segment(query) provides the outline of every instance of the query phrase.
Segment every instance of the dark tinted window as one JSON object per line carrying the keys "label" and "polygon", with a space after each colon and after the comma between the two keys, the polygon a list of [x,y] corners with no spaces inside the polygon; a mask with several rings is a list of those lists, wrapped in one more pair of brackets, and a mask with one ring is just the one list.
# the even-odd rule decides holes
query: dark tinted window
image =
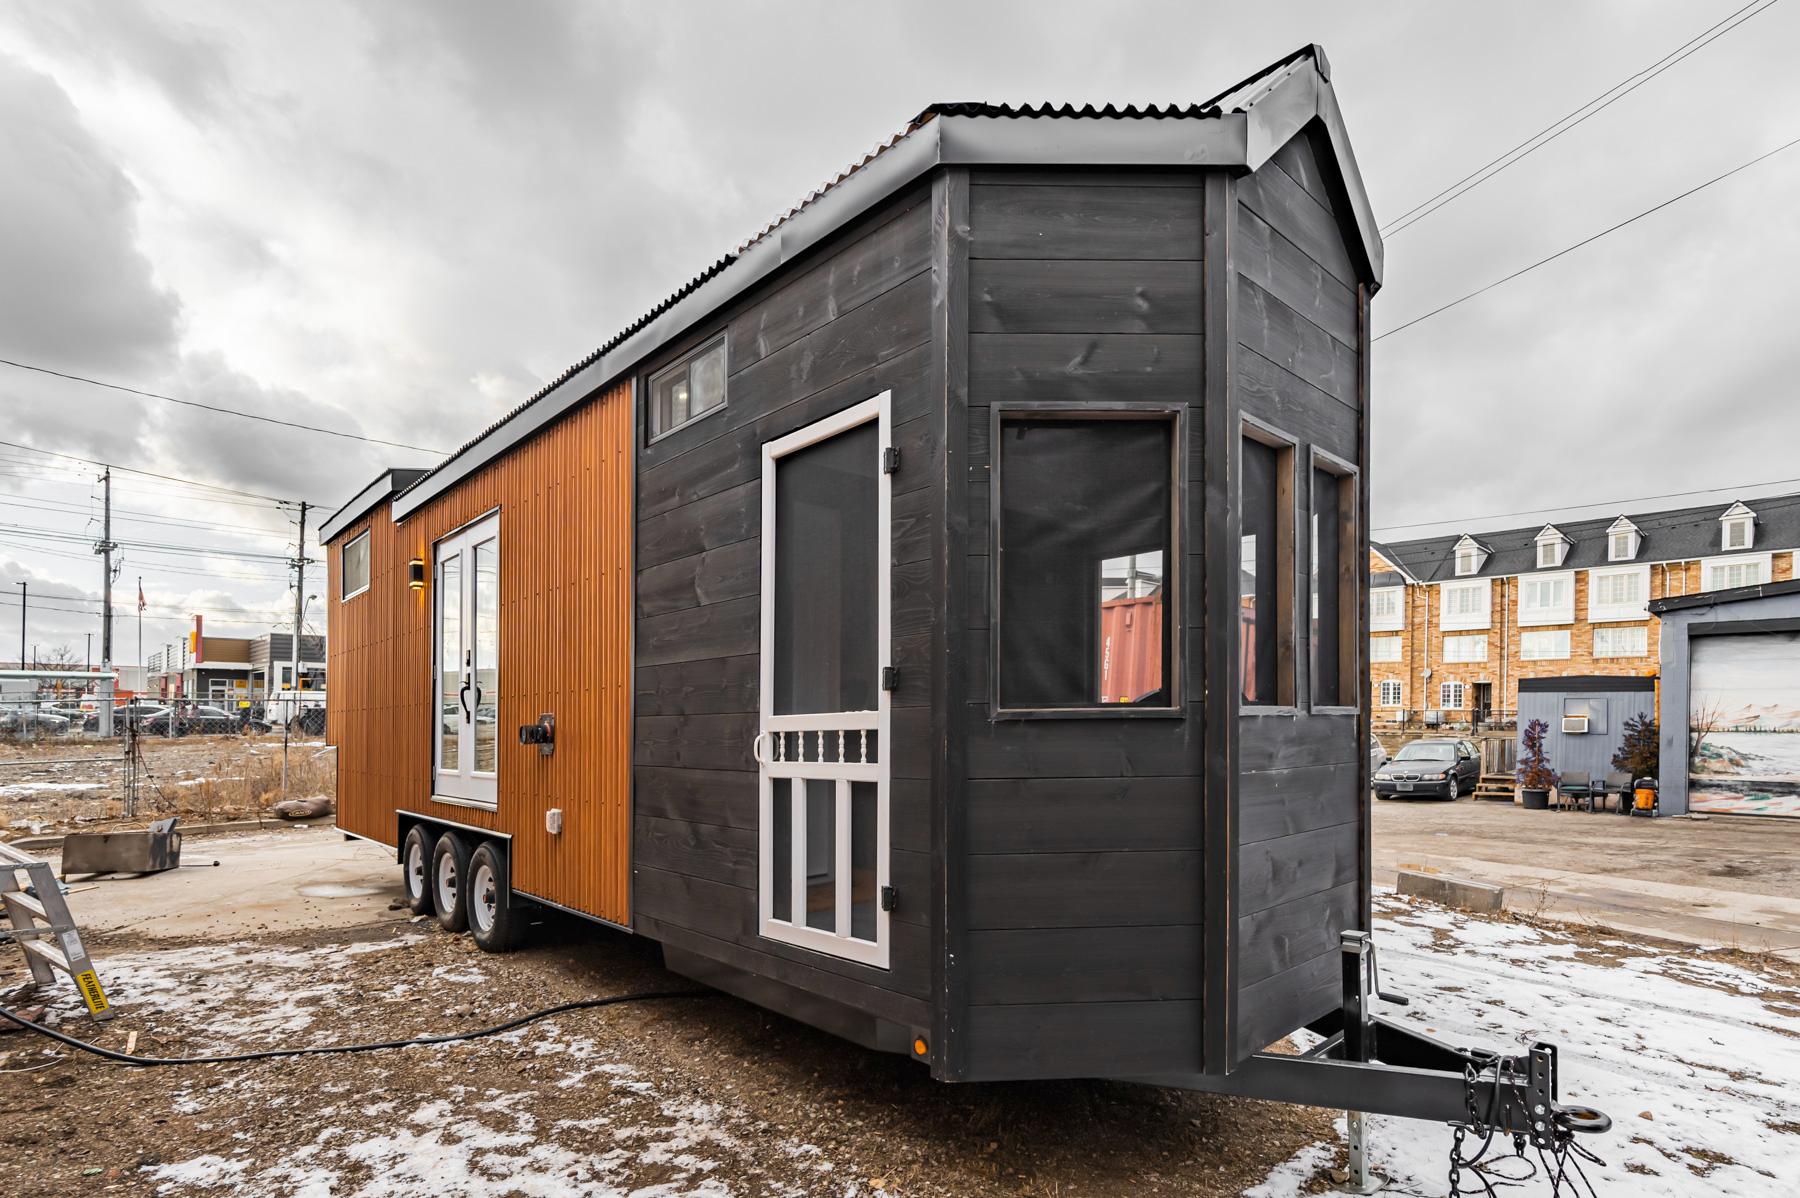
{"label": "dark tinted window", "polygon": [[1171,607],[1173,423],[1166,419],[1050,419],[1006,418],[1000,428],[999,627],[999,704],[1008,709],[1034,709],[1132,705],[1171,706],[1172,622]]}
{"label": "dark tinted window", "polygon": [[1274,705],[1282,702],[1279,624],[1281,565],[1279,554],[1280,477],[1287,451],[1246,437],[1242,441],[1240,496],[1241,500],[1240,595],[1242,698],[1246,704]]}
{"label": "dark tinted window", "polygon": [[1347,694],[1341,656],[1344,645],[1344,604],[1339,574],[1344,552],[1343,536],[1349,518],[1345,480],[1328,471],[1315,468],[1312,472],[1311,567],[1310,590],[1310,636],[1312,701],[1319,705],[1355,705],[1354,697]]}

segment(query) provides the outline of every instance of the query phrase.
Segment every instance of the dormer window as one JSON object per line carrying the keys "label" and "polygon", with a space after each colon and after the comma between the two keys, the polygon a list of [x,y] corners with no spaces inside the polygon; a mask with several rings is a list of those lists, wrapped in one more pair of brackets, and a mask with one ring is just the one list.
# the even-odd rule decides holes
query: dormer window
{"label": "dormer window", "polygon": [[1455,547],[1455,575],[1459,577],[1477,575],[1481,569],[1487,555],[1486,551],[1470,537],[1464,536]]}
{"label": "dormer window", "polygon": [[1736,503],[1721,516],[1721,550],[1727,552],[1747,550],[1754,546],[1754,527],[1756,519],[1754,512],[1741,503]]}
{"label": "dormer window", "polygon": [[1630,561],[1635,560],[1639,552],[1641,537],[1638,528],[1624,517],[1620,517],[1608,530],[1608,560],[1613,562]]}
{"label": "dormer window", "polygon": [[1570,542],[1566,536],[1552,526],[1546,526],[1536,537],[1537,568],[1556,568],[1561,566],[1566,558]]}

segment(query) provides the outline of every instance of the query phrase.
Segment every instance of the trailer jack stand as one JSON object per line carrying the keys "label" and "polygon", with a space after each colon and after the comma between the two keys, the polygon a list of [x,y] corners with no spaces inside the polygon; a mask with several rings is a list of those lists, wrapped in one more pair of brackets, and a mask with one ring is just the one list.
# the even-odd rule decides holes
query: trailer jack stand
{"label": "trailer jack stand", "polygon": [[[1520,1158],[1530,1148],[1554,1193],[1592,1192],[1580,1165],[1599,1159],[1574,1142],[1577,1135],[1600,1134],[1612,1128],[1611,1118],[1592,1107],[1559,1103],[1557,1047],[1539,1042],[1521,1057],[1453,1046],[1369,1011],[1377,990],[1374,951],[1367,932],[1346,931],[1342,940],[1342,1002],[1339,1009],[1308,1027],[1324,1039],[1301,1055],[1258,1052],[1225,1074],[1136,1077],[1132,1081],[1346,1110],[1350,1155],[1349,1184],[1365,1194],[1371,1182],[1366,1122],[1358,1115],[1372,1113],[1448,1124],[1453,1130],[1450,1193],[1492,1194],[1495,1183],[1522,1180],[1484,1174],[1494,1141],[1509,1141]],[[1466,1172],[1475,1174],[1474,1190],[1458,1189]],[[1472,1135],[1476,1142],[1473,1153],[1463,1150]]]}

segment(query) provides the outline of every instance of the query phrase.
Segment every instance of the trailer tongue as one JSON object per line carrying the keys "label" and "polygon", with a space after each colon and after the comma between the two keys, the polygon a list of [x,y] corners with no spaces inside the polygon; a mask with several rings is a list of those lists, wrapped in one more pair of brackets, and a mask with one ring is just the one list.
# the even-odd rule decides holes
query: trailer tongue
{"label": "trailer tongue", "polygon": [[[1374,943],[1367,932],[1345,931],[1341,947],[1343,989],[1341,1007],[1307,1028],[1322,1039],[1301,1054],[1256,1053],[1225,1076],[1189,1075],[1138,1077],[1137,1082],[1304,1105],[1342,1108],[1347,1111],[1351,1191],[1373,1192],[1361,1118],[1370,1113],[1446,1123],[1454,1130],[1449,1158],[1450,1194],[1494,1192],[1494,1186],[1523,1180],[1489,1173],[1499,1157],[1488,1155],[1497,1137],[1511,1137],[1517,1158],[1534,1151],[1555,1195],[1577,1185],[1592,1193],[1580,1163],[1599,1159],[1576,1143],[1575,1136],[1608,1132],[1613,1120],[1595,1108],[1558,1101],[1558,1049],[1540,1041],[1522,1055],[1505,1055],[1483,1049],[1453,1046],[1371,1011],[1371,999],[1407,1006],[1408,999],[1380,991]],[[1474,1174],[1474,1188],[1465,1191],[1463,1173]]]}

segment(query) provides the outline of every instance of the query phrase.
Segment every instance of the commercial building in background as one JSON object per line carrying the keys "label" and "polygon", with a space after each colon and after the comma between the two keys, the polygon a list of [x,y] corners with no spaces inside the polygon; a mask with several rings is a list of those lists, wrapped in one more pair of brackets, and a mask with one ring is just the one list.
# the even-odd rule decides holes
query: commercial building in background
{"label": "commercial building in background", "polygon": [[1654,677],[1659,672],[1659,625],[1651,601],[1779,582],[1794,577],[1794,551],[1800,547],[1800,494],[1414,540],[1371,543],[1370,686],[1375,720],[1388,723],[1506,725],[1516,717],[1520,680],[1574,675]]}
{"label": "commercial building in background", "polygon": [[271,632],[248,638],[210,636],[204,633],[203,617],[196,615],[193,626],[182,640],[168,643],[146,658],[146,693],[164,699],[187,698],[205,702],[228,703],[263,700],[272,692],[286,689],[323,690],[325,686],[325,637],[318,635],[302,635],[298,686],[294,680],[292,633]]}

